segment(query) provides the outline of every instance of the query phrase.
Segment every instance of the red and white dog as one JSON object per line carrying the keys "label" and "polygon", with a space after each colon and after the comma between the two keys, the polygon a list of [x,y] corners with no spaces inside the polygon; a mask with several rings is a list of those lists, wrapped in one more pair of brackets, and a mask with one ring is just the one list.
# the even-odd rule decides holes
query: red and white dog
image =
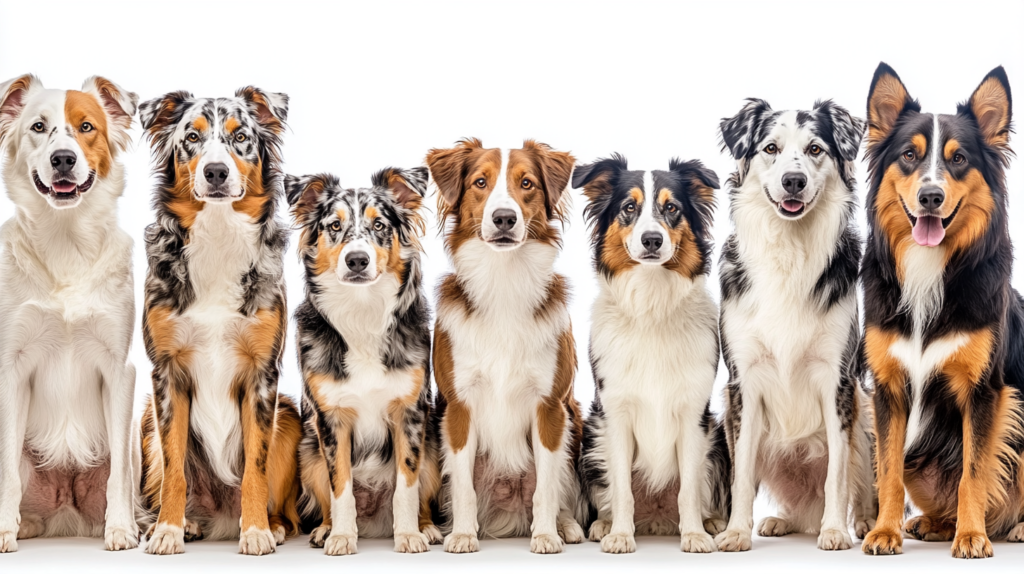
{"label": "red and white dog", "polygon": [[135,319],[131,260],[132,240],[117,225],[117,201],[124,189],[124,171],[116,156],[129,144],[128,130],[136,108],[137,96],[100,77],[87,78],[81,90],[46,90],[36,76],[26,75],[0,84],[0,144],[5,150],[3,181],[17,214],[2,226],[0,265],[0,385],[0,553],[18,550],[17,540],[39,536],[104,536],[107,550],[135,548],[139,541],[132,503],[131,422],[136,370],[127,358]]}

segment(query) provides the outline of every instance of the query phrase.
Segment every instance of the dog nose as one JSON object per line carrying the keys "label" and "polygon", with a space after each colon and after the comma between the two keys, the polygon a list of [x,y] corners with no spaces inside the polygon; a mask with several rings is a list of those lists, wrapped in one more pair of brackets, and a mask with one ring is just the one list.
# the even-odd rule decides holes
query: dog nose
{"label": "dog nose", "polygon": [[940,207],[944,201],[944,192],[942,188],[937,186],[930,186],[921,188],[918,194],[918,200],[923,209],[936,209]]}
{"label": "dog nose", "polygon": [[346,255],[345,259],[346,265],[350,271],[357,273],[364,271],[369,266],[369,257],[367,253],[363,252],[353,252]]}
{"label": "dog nose", "polygon": [[517,215],[512,209],[498,209],[493,212],[492,221],[499,231],[509,232],[515,225],[517,221]]}
{"label": "dog nose", "polygon": [[654,231],[643,232],[641,239],[641,243],[646,250],[654,252],[660,249],[663,243],[663,238],[661,233]]}
{"label": "dog nose", "polygon": [[64,174],[71,171],[77,161],[77,155],[72,150],[56,150],[51,156],[51,166],[58,172]]}
{"label": "dog nose", "polygon": [[782,182],[783,187],[786,192],[791,194],[795,194],[801,191],[806,187],[807,179],[804,174],[797,172],[788,172],[783,175]]}
{"label": "dog nose", "polygon": [[204,176],[207,182],[215,186],[218,186],[222,184],[227,180],[229,173],[229,169],[227,165],[220,162],[216,162],[207,165],[204,169]]}

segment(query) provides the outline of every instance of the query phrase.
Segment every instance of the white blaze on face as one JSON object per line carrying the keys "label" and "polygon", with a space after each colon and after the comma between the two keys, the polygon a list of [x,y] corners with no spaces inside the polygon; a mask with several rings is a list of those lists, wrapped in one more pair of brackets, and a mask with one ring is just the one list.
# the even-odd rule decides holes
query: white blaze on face
{"label": "white blaze on face", "polygon": [[[200,151],[200,158],[193,177],[196,198],[211,202],[232,201],[242,198],[244,192],[240,173],[228,146],[220,137],[225,130],[223,123],[228,118],[221,118],[215,111],[215,116],[210,124]],[[218,170],[227,170],[227,179],[221,180]]]}
{"label": "white blaze on face", "polygon": [[[645,171],[643,177],[643,203],[639,206],[640,212],[631,232],[628,242],[628,250],[631,258],[645,264],[661,264],[668,260],[671,254],[671,247],[668,235],[665,228],[656,216],[656,192],[654,184],[652,171]],[[649,245],[654,246],[659,240],[661,245],[653,251],[643,244],[646,234]]]}
{"label": "white blaze on face", "polygon": [[[511,195],[508,188],[509,149],[502,149],[501,168],[494,186],[484,206],[482,226],[482,237],[494,250],[506,250],[516,248],[524,241],[526,234],[526,229],[521,206]],[[515,223],[509,230],[501,230],[495,222],[496,212],[510,210],[514,213]],[[507,238],[506,242],[491,242],[495,239]]]}
{"label": "white blaze on face", "polygon": [[[825,187],[830,176],[839,176],[835,164],[828,155],[824,142],[820,141],[808,123],[799,124],[797,111],[787,111],[780,115],[768,138],[763,142],[758,154],[761,169],[760,180],[778,209],[785,210],[785,219],[798,219],[812,209],[819,192]],[[805,183],[802,190],[792,184],[790,189],[786,190],[786,180],[798,180],[802,177]],[[766,153],[765,148],[771,143],[775,143],[777,151],[774,156]],[[823,150],[815,157],[808,151],[815,143]]]}
{"label": "white blaze on face", "polygon": [[931,142],[931,146],[928,172],[925,181],[938,185],[942,185],[939,175],[938,164],[941,153],[940,144],[941,144],[940,131],[939,114],[933,114],[933,132]]}

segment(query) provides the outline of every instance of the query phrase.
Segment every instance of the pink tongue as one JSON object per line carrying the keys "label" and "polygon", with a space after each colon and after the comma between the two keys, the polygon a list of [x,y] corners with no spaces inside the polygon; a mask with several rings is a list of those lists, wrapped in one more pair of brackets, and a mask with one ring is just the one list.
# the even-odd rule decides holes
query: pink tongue
{"label": "pink tongue", "polygon": [[913,228],[912,233],[914,239],[919,245],[931,247],[939,245],[944,237],[945,231],[942,226],[941,219],[937,216],[920,216]]}
{"label": "pink tongue", "polygon": [[55,192],[62,193],[68,193],[73,192],[77,186],[74,182],[64,181],[59,182],[53,182],[52,188]]}
{"label": "pink tongue", "polygon": [[793,200],[786,200],[781,203],[783,209],[789,212],[797,212],[805,205],[801,202]]}

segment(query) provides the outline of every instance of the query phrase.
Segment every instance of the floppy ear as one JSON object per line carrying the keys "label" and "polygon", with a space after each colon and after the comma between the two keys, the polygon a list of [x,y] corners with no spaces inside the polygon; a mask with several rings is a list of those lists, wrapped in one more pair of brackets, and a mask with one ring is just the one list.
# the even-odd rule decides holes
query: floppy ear
{"label": "floppy ear", "polygon": [[766,101],[758,99],[748,99],[743,108],[733,118],[724,118],[720,124],[720,132],[724,149],[728,149],[735,160],[744,160],[756,154],[755,146],[763,138],[765,121],[773,115],[773,110]]}
{"label": "floppy ear", "polygon": [[527,140],[524,144],[524,149],[532,149],[538,161],[541,171],[546,200],[546,208],[548,217],[562,217],[563,197],[568,186],[575,162],[575,158],[568,152],[555,151],[545,144]]}
{"label": "floppy ear", "polygon": [[678,175],[687,185],[701,226],[693,231],[709,239],[713,220],[713,216],[716,205],[714,190],[720,188],[719,179],[716,173],[702,164],[699,160],[683,161],[673,157],[669,164],[669,171]]}
{"label": "floppy ear", "polygon": [[8,132],[23,110],[29,95],[34,91],[43,88],[41,81],[33,75],[28,74],[0,83],[0,145],[2,145]]}
{"label": "floppy ear", "polygon": [[166,160],[170,153],[170,138],[183,115],[190,105],[189,101],[193,98],[192,94],[186,91],[177,91],[168,93],[161,97],[149,100],[139,105],[139,116],[141,125],[152,146],[158,160]]}
{"label": "floppy ear", "polygon": [[276,134],[282,134],[288,112],[289,98],[285,93],[266,92],[258,88],[249,86],[236,90],[235,96],[244,99],[255,110],[258,122],[265,128]]}
{"label": "floppy ear", "polygon": [[915,103],[897,74],[890,66],[882,62],[876,70],[871,84],[867,103],[868,145],[873,145],[882,141],[888,136],[902,114],[910,105]]}
{"label": "floppy ear", "polygon": [[419,209],[427,190],[428,170],[422,166],[405,170],[389,167],[374,174],[371,181],[374,186],[388,189],[398,204],[405,209],[412,210]]}
{"label": "floppy ear", "polygon": [[836,146],[836,153],[843,161],[852,162],[856,161],[866,125],[864,120],[854,117],[844,108],[829,100],[815,103],[814,111],[827,117],[831,125],[832,137]]}
{"label": "floppy ear", "polygon": [[1009,137],[1011,125],[1012,104],[1010,86],[1004,68],[1000,66],[991,71],[976,89],[968,101],[967,106],[977,123],[984,139],[987,144],[1001,152],[1008,151]]}
{"label": "floppy ear", "polygon": [[573,172],[572,183],[573,188],[583,188],[583,194],[589,202],[584,209],[584,216],[590,224],[606,209],[614,190],[613,183],[619,174],[628,169],[628,163],[625,157],[618,153],[612,153],[610,158],[604,159],[599,159],[593,163],[577,166]]}
{"label": "floppy ear", "polygon": [[82,91],[90,94],[97,98],[105,110],[111,128],[108,134],[109,141],[119,150],[124,151],[130,143],[129,129],[138,104],[138,94],[123,89],[111,81],[99,76],[92,76],[84,81]]}
{"label": "floppy ear", "polygon": [[284,186],[286,197],[296,223],[301,226],[305,226],[313,222],[314,215],[321,196],[329,183],[329,177],[326,173],[302,176],[284,175]]}
{"label": "floppy ear", "polygon": [[482,148],[482,142],[476,138],[460,141],[455,147],[446,149],[432,149],[428,152],[425,161],[429,169],[430,174],[438,188],[441,200],[449,207],[454,207],[462,195],[467,161],[473,150]]}

